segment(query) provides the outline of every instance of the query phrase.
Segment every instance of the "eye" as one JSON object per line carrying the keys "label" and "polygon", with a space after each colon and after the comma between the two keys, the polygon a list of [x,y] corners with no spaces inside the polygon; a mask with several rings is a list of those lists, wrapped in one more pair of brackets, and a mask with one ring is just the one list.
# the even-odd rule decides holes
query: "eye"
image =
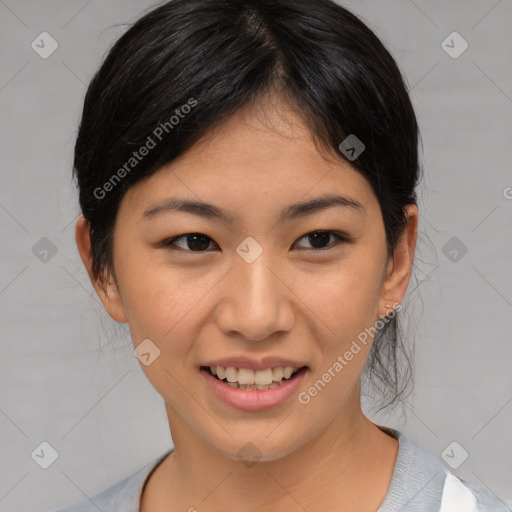
{"label": "eye", "polygon": [[[188,233],[162,241],[162,246],[171,250],[183,250],[189,252],[206,252],[209,248],[211,242],[217,245],[211,238],[206,235],[199,233]],[[305,250],[320,251],[324,251],[344,243],[352,243],[352,239],[340,233],[329,231],[315,231],[302,236],[299,240],[307,239],[308,242],[312,244],[313,248],[304,248]],[[333,236],[336,242],[328,243]]]}
{"label": "eye", "polygon": [[[303,236],[298,240],[307,239],[314,247],[310,250],[317,251],[321,251],[330,249],[343,243],[352,243],[351,239],[344,235],[331,231],[314,231]],[[330,237],[333,236],[337,242],[329,244]],[[327,247],[320,247],[326,245],[327,243]]]}
{"label": "eye", "polygon": [[206,249],[208,249],[209,243],[214,241],[209,237],[200,233],[188,233],[166,240],[162,244],[163,246],[172,250],[176,250],[175,246],[179,247],[177,243],[178,242],[185,246],[180,248],[189,252],[205,252]]}

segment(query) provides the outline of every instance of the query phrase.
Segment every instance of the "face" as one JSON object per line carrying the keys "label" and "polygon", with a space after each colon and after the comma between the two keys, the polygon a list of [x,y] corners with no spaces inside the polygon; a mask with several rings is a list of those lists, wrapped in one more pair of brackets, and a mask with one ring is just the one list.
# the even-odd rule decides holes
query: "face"
{"label": "face", "polygon": [[[290,110],[285,119],[255,106],[240,112],[177,160],[131,188],[121,202],[114,230],[114,267],[117,286],[112,285],[106,294],[96,288],[108,312],[117,322],[128,322],[135,347],[142,347],[146,364],[140,366],[166,403],[173,439],[188,438],[232,459],[251,442],[264,460],[276,460],[313,441],[329,428],[349,423],[359,409],[359,379],[371,348],[372,336],[360,336],[366,329],[374,327],[386,304],[400,303],[407,287],[415,240],[413,207],[409,237],[398,247],[394,265],[386,253],[386,239],[379,204],[368,182],[345,161],[320,155],[306,129]],[[203,368],[211,365],[227,368],[228,378],[251,379],[251,369],[261,382],[273,381],[272,389],[236,389],[238,383],[226,384]],[[87,266],[85,235],[77,225],[77,242]],[[302,368],[288,380],[280,380],[280,367]],[[191,201],[208,205],[179,207],[178,201]],[[318,198],[331,200],[314,203]]]}

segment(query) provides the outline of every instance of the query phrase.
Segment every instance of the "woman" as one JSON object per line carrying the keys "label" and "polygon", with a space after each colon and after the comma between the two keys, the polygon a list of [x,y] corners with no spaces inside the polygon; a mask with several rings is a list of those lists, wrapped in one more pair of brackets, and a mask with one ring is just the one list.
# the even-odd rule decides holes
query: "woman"
{"label": "woman", "polygon": [[141,17],[114,45],[87,90],[74,161],[83,215],[76,224],[76,241],[83,262],[108,314],[117,322],[128,322],[140,366],[164,401],[175,448],[96,497],[60,511],[142,511],[299,510],[347,511],[504,511],[509,509],[498,497],[450,473],[436,457],[412,444],[398,431],[374,424],[361,412],[361,377],[367,375],[381,384],[388,404],[398,402],[406,390],[410,368],[401,365],[397,320],[412,272],[419,216],[415,190],[420,178],[417,120],[397,64],[373,32],[351,13],[330,0],[173,0]]}

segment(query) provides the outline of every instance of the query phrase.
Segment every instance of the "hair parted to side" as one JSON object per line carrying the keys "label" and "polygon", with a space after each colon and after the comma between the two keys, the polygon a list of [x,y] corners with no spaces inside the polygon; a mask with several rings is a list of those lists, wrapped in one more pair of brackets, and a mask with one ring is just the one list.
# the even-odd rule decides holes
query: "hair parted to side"
{"label": "hair parted to side", "polygon": [[[350,164],[366,178],[378,198],[385,226],[387,250],[390,257],[406,226],[404,206],[417,203],[416,187],[420,179],[418,152],[419,132],[415,113],[399,68],[390,53],[370,28],[352,13],[331,0],[172,0],[148,12],[131,26],[111,48],[87,89],[74,155],[74,175],[77,179],[81,212],[89,223],[94,277],[104,284],[107,275],[114,275],[112,252],[113,231],[120,202],[128,189],[181,155],[204,135],[248,104],[278,96],[297,112],[310,131],[317,148],[344,158],[338,147],[348,135],[355,134],[365,145],[365,150]],[[401,338],[397,313],[377,334],[364,374],[378,385],[384,408],[399,401],[412,379],[412,367]],[[132,153],[148,143],[148,136],[155,145],[136,163]],[[398,359],[405,355],[403,365]]]}

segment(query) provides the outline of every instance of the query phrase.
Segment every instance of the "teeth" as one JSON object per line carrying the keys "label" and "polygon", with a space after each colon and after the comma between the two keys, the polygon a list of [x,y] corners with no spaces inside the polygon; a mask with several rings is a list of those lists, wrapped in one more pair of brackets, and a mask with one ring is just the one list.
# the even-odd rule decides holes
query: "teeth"
{"label": "teeth", "polygon": [[237,376],[238,372],[236,368],[232,367],[228,367],[227,369],[226,367],[226,378],[228,381],[229,382],[233,383],[237,381]]}
{"label": "teeth", "polygon": [[257,385],[268,385],[272,383],[273,379],[273,373],[272,369],[267,369],[265,370],[260,370],[255,372],[254,379],[254,383]]}
{"label": "teeth", "polygon": [[237,379],[239,384],[254,384],[254,371],[255,370],[242,368],[238,370],[238,377]]}
{"label": "teeth", "polygon": [[210,367],[211,373],[216,376],[221,380],[227,380],[227,384],[234,388],[245,389],[254,389],[263,390],[276,388],[282,384],[283,379],[288,379],[300,369],[297,367],[278,367],[255,371],[247,368],[223,367],[218,366],[216,367]]}
{"label": "teeth", "polygon": [[284,374],[284,370],[282,367],[278,367],[273,369],[273,380],[278,381],[282,380]]}
{"label": "teeth", "polygon": [[284,378],[288,379],[289,378],[290,378],[294,370],[294,368],[289,366],[284,368]]}

